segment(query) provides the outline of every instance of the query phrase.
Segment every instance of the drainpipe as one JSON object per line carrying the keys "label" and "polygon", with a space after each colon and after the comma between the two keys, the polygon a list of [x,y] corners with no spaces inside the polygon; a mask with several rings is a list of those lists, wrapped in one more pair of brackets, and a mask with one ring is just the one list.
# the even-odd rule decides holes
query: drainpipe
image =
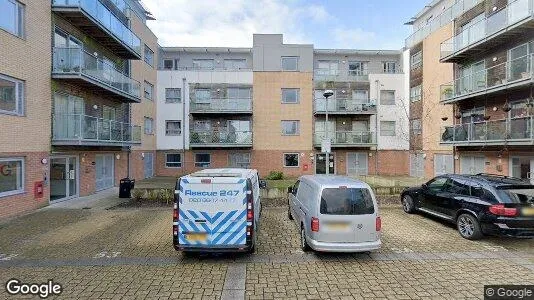
{"label": "drainpipe", "polygon": [[378,157],[378,138],[379,134],[378,130],[378,122],[379,112],[378,114],[379,98],[380,82],[379,80],[375,80],[376,86],[376,101],[375,105],[377,109],[377,113],[375,117],[375,137],[377,144],[375,152],[375,171],[376,175],[379,175],[379,171],[378,166],[379,168]]}
{"label": "drainpipe", "polygon": [[187,172],[186,159],[186,140],[185,136],[187,132],[186,131],[186,127],[188,131],[188,125],[186,125],[186,101],[188,101],[185,96],[186,96],[185,90],[186,86],[186,79],[184,76],[182,79],[182,107],[183,105],[182,114],[183,130],[182,134],[183,150],[183,170]]}

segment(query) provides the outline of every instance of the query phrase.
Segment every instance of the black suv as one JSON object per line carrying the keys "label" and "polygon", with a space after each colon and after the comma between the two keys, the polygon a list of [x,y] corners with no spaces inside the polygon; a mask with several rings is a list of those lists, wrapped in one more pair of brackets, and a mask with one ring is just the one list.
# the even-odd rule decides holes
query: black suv
{"label": "black suv", "polygon": [[436,177],[419,187],[406,188],[401,195],[401,200],[404,212],[409,213],[419,211],[456,223],[458,231],[462,237],[473,240],[482,238],[484,234],[530,238],[534,238],[534,185],[527,181],[511,177],[488,174],[466,175],[449,174]]}

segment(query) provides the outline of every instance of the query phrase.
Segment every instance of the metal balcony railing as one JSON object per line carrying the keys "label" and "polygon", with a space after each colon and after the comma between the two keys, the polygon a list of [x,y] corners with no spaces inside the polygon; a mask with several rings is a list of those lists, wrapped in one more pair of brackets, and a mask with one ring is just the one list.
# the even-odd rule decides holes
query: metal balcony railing
{"label": "metal balcony railing", "polygon": [[252,146],[252,131],[190,131],[190,142],[191,146],[223,146],[248,147]]}
{"label": "metal balcony railing", "polygon": [[369,70],[344,70],[322,69],[314,69],[314,79],[322,81],[342,81],[340,82],[346,81],[350,82],[354,81],[358,82],[360,81],[364,82],[369,80]]}
{"label": "metal balcony railing", "polygon": [[220,113],[252,112],[252,98],[213,98],[211,99],[191,99],[190,106],[190,111],[194,113],[213,113],[222,112]]}
{"label": "metal balcony railing", "polygon": [[101,118],[97,117],[79,114],[63,114],[59,115],[53,115],[53,135],[52,139],[54,144],[69,145],[124,145],[141,143],[141,126]]}
{"label": "metal balcony railing", "polygon": [[[124,24],[103,4],[97,0],[52,0],[52,8],[75,8],[79,9],[91,17],[96,22],[118,40],[140,56],[141,56],[141,40]],[[121,5],[117,7],[122,10],[126,4],[120,4],[123,1],[113,0],[114,4]]]}
{"label": "metal balcony railing", "polygon": [[[328,113],[343,113],[366,114],[376,114],[376,105],[374,100],[368,99],[360,99],[356,100],[352,99],[343,99],[336,98],[328,100]],[[314,112],[319,113],[325,113],[327,106],[325,98],[316,98],[314,104]]]}
{"label": "metal balcony railing", "polygon": [[[375,132],[365,131],[333,131],[328,133],[328,137],[331,141],[331,145],[334,146],[339,145],[337,146],[348,145],[346,146],[355,145],[355,146],[362,145],[372,145],[376,144],[375,136]],[[323,140],[326,136],[326,131],[315,131],[314,134],[314,145],[321,145]]]}
{"label": "metal balcony railing", "polygon": [[491,143],[518,142],[534,142],[533,130],[534,120],[532,116],[523,117],[490,121],[486,121],[442,127],[442,131],[441,142],[449,144]]}
{"label": "metal balcony railing", "polygon": [[485,39],[526,19],[533,16],[533,0],[515,0],[496,13],[477,22],[462,30],[460,33],[441,43],[441,51],[440,56],[442,59],[449,56],[453,56],[459,52]]}
{"label": "metal balcony railing", "polygon": [[140,83],[115,69],[115,67],[101,59],[79,48],[61,48],[55,47],[53,50],[53,74],[64,75],[73,74],[86,76],[104,85],[107,89],[120,94],[125,94],[138,100],[140,99]]}
{"label": "metal balcony railing", "polygon": [[442,101],[452,101],[471,96],[478,93],[484,92],[484,93],[506,87],[513,84],[517,84],[533,79],[533,69],[534,55],[526,55],[474,73],[466,76],[461,77],[440,87]]}

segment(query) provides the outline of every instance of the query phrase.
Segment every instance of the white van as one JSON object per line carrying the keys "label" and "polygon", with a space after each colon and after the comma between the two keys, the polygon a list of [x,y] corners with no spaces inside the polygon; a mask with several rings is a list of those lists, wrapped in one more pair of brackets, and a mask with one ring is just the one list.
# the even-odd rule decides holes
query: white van
{"label": "white van", "polygon": [[173,247],[178,251],[220,252],[229,251],[254,252],[261,210],[260,193],[259,189],[265,187],[265,182],[259,180],[257,171],[250,169],[207,169],[182,177],[177,180],[175,191],[173,221]]}
{"label": "white van", "polygon": [[371,188],[367,183],[347,177],[327,175],[307,175],[300,177],[293,187],[288,188],[289,207],[288,217],[296,222],[300,231],[302,251],[306,251],[310,248],[317,251],[344,252],[364,252],[379,249],[381,245],[380,235],[381,227],[381,221],[375,196]]}

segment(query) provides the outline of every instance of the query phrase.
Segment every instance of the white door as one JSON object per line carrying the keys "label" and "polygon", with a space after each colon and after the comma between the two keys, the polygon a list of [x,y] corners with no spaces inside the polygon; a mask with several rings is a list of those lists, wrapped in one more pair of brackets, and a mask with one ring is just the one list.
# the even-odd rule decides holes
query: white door
{"label": "white door", "polygon": [[448,154],[435,154],[434,157],[434,166],[435,176],[446,174],[450,174],[454,173],[453,166],[453,156]]}
{"label": "white door", "polygon": [[424,175],[424,159],[422,154],[412,154],[414,153],[410,154],[410,176],[415,177],[423,177]]}
{"label": "white door", "polygon": [[530,162],[530,171],[528,175],[529,175],[528,178],[529,178],[531,183],[534,184],[534,159],[531,159]]}
{"label": "white door", "polygon": [[483,156],[462,156],[460,159],[460,173],[463,174],[473,174],[484,173],[485,171],[485,157]]}
{"label": "white door", "polygon": [[153,153],[144,153],[144,178],[149,178],[153,177]]}
{"label": "white door", "polygon": [[352,153],[347,153],[347,175],[368,175],[368,154],[364,152],[356,152]]}
{"label": "white door", "polygon": [[107,189],[113,187],[114,183],[114,159],[113,154],[106,154],[102,155],[96,155],[95,161],[96,181],[96,191]]}

